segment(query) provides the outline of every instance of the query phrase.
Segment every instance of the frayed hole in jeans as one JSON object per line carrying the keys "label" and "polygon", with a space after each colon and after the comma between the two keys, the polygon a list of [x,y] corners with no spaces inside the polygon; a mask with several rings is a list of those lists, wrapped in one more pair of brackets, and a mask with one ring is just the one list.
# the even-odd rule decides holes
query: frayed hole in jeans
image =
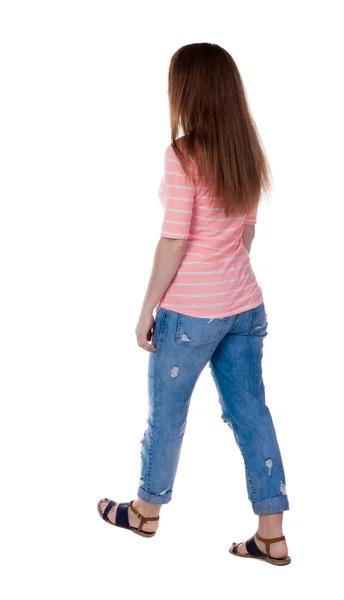
{"label": "frayed hole in jeans", "polygon": [[178,366],[174,366],[174,368],[173,366],[170,373],[172,378],[178,377],[177,376],[179,372],[179,368]]}
{"label": "frayed hole in jeans", "polygon": [[280,491],[282,495],[286,495],[286,484],[281,481],[280,484]]}
{"label": "frayed hole in jeans", "polygon": [[267,467],[269,470],[269,476],[271,475],[271,471],[273,464],[273,462],[271,458],[270,458],[265,461],[266,468]]}
{"label": "frayed hole in jeans", "polygon": [[189,336],[187,334],[183,333],[181,336],[181,341],[187,341],[185,342],[191,341],[191,337],[190,339]]}

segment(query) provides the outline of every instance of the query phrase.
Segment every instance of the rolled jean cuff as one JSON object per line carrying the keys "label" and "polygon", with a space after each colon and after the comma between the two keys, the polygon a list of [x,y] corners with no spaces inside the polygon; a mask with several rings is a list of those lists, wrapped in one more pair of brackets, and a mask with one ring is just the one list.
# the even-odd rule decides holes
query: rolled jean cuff
{"label": "rolled jean cuff", "polygon": [[154,505],[158,505],[165,504],[171,501],[172,491],[169,491],[163,494],[159,495],[158,495],[145,491],[142,486],[139,486],[138,491],[137,489],[137,494],[140,499],[148,503],[150,503]]}
{"label": "rolled jean cuff", "polygon": [[255,514],[260,515],[265,514],[269,514],[289,510],[289,503],[287,495],[283,495],[275,497],[264,499],[264,500],[252,503],[252,507]]}

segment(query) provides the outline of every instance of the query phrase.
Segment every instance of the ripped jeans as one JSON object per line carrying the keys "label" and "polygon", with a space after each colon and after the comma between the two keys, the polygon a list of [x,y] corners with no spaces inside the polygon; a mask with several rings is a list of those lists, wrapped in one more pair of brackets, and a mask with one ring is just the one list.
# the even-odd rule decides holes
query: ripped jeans
{"label": "ripped jeans", "polygon": [[265,391],[262,375],[263,340],[267,333],[267,318],[264,302],[257,307],[229,317],[210,319],[190,316],[160,307],[156,311],[152,342],[157,350],[149,354],[148,375],[148,388],[149,408],[144,435],[141,441],[141,475],[137,493],[139,498],[154,505],[166,504],[170,501],[177,470],[191,396],[196,382],[204,367],[208,364],[217,390],[222,412],[222,418],[231,429],[244,461],[248,497],[255,514],[266,514],[288,510],[289,506],[282,460],[270,411],[265,402]]}

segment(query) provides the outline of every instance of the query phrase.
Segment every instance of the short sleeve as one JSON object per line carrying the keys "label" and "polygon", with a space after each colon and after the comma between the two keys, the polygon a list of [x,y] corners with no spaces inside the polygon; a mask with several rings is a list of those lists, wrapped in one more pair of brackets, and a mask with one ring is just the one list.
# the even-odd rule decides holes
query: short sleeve
{"label": "short sleeve", "polygon": [[256,224],[257,220],[257,209],[254,211],[253,211],[245,216],[244,223],[244,225],[247,225]]}
{"label": "short sleeve", "polygon": [[164,216],[160,233],[161,237],[180,239],[188,239],[193,208],[193,203],[195,195],[195,179],[186,176],[178,159],[171,145],[165,150],[164,163],[164,175],[159,188],[159,195],[164,207]]}

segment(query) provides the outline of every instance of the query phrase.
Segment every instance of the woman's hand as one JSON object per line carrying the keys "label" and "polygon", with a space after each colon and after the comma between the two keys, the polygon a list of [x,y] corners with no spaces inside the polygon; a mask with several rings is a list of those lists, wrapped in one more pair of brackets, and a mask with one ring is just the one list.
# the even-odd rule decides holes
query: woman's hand
{"label": "woman's hand", "polygon": [[147,343],[152,340],[152,331],[154,327],[155,322],[154,318],[151,312],[141,312],[139,318],[135,331],[137,338],[138,345],[144,349],[150,352],[155,352],[156,348],[151,343]]}

